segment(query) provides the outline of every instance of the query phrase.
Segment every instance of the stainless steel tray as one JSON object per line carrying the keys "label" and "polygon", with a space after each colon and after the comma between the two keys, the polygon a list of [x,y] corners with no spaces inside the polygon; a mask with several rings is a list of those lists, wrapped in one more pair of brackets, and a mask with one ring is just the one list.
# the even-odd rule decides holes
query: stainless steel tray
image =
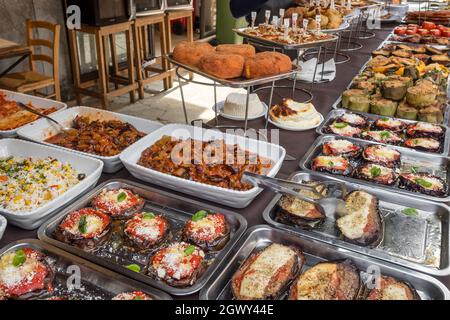
{"label": "stainless steel tray", "polygon": [[[335,214],[331,213],[327,217],[326,222],[317,229],[305,230],[293,225],[288,225],[278,221],[277,216],[279,209],[277,205],[282,195],[277,195],[268,206],[263,213],[264,220],[269,224],[277,228],[285,230],[307,237],[375,258],[383,260],[399,265],[436,276],[450,276],[450,240],[449,235],[450,221],[450,208],[443,204],[439,204],[409,196],[400,195],[376,188],[370,188],[360,184],[345,182],[349,192],[356,190],[363,190],[379,198],[379,209],[384,219],[385,225],[384,240],[377,248],[371,249],[352,244],[343,240],[335,226]],[[297,182],[315,181],[320,182],[331,180],[328,178],[305,172],[298,172],[291,175],[290,180]],[[401,211],[408,208],[414,208],[419,212],[417,216],[407,216]]]}
{"label": "stainless steel tray", "polygon": [[[113,180],[100,185],[93,191],[80,199],[74,204],[41,226],[38,232],[39,239],[65,250],[131,278],[158,288],[173,295],[180,296],[190,295],[200,290],[210,278],[220,262],[227,257],[230,251],[245,231],[247,226],[247,221],[241,215],[183,197],[174,195],[146,186],[132,182],[121,180]],[[185,288],[174,288],[145,274],[148,261],[154,251],[145,254],[133,252],[126,247],[121,245],[121,238],[120,231],[114,231],[111,240],[91,253],[86,252],[80,249],[56,240],[53,235],[56,228],[70,211],[71,212],[86,207],[94,197],[100,193],[105,188],[113,189],[120,188],[127,188],[140,195],[146,200],[145,210],[162,214],[171,222],[173,233],[173,240],[179,239],[181,229],[187,220],[200,210],[207,210],[224,214],[231,227],[231,235],[228,244],[219,252],[207,254],[208,266],[206,271],[193,286]],[[137,273],[125,268],[133,263],[139,265],[142,271]]]}
{"label": "stainless steel tray", "polygon": [[[300,166],[303,170],[331,178],[333,180],[356,183],[366,186],[379,188],[400,194],[407,195],[437,202],[450,202],[450,197],[449,190],[446,197],[436,197],[422,194],[417,192],[413,192],[401,189],[397,185],[387,186],[345,176],[333,175],[327,173],[317,172],[313,171],[310,166],[313,159],[322,153],[322,146],[324,143],[338,139],[348,140],[363,147],[377,144],[368,141],[364,141],[351,138],[345,138],[327,135],[318,138],[307,152],[300,162]],[[393,146],[390,147],[397,150],[402,153],[400,170],[414,167],[418,167],[425,172],[441,177],[448,185],[450,181],[450,158],[431,154],[416,152],[412,150]]]}
{"label": "stainless steel tray", "polygon": [[[337,109],[331,111],[326,117],[322,123],[316,130],[317,133],[321,135],[329,135],[338,136],[340,135],[325,132],[324,130],[330,125],[338,118],[347,113],[358,114],[368,118],[369,122],[373,122],[381,118],[393,118],[391,117],[381,116],[367,113],[350,111],[346,109]],[[423,153],[428,154],[436,154],[444,156],[448,156],[450,149],[450,128],[446,126],[441,125],[445,130],[445,135],[444,140],[441,141],[442,146],[441,151],[437,153],[433,152],[420,151],[410,148],[402,146],[398,147],[404,149],[411,151]],[[417,121],[402,119],[403,123],[412,124],[417,123]],[[364,141],[368,141],[361,138],[354,138],[355,140]],[[384,144],[382,143],[373,142],[379,144]]]}
{"label": "stainless steel tray", "polygon": [[[253,42],[257,42],[263,45],[265,45],[284,49],[285,50],[297,50],[311,48],[315,48],[333,42],[337,41],[338,37],[336,36],[329,39],[322,40],[311,42],[304,43],[300,44],[288,44],[270,40],[248,34],[243,31],[249,28],[242,28],[238,29],[232,29],[236,34],[244,38],[249,39]],[[329,32],[323,32],[326,33],[331,33]]]}
{"label": "stainless steel tray", "polygon": [[204,72],[197,68],[179,62],[172,58],[172,54],[166,55],[166,59],[171,63],[186,70],[197,74],[221,85],[230,87],[235,88],[247,88],[251,86],[255,86],[264,84],[284,79],[289,78],[293,76],[297,73],[301,71],[301,67],[293,64],[292,67],[293,69],[291,71],[270,76],[256,79],[246,79],[242,78],[232,79],[228,80],[219,78]]}
{"label": "stainless steel tray", "polygon": [[[7,246],[0,250],[0,256],[11,251],[27,248],[31,248],[39,251],[45,254],[49,260],[48,262],[55,272],[55,279],[53,283],[54,290],[53,295],[38,297],[44,299],[51,297],[68,298],[72,300],[109,300],[120,293],[140,291],[145,293],[157,300],[173,300],[168,294],[139,282],[127,278],[119,274],[89,262],[43,242],[38,240],[21,240]],[[80,289],[74,288],[70,291],[67,287],[67,279],[74,274],[69,268],[74,266],[80,267],[81,285]]]}
{"label": "stainless steel tray", "polygon": [[277,243],[294,246],[302,249],[306,260],[303,270],[307,270],[312,266],[322,261],[331,261],[349,259],[361,270],[361,277],[366,283],[368,275],[366,271],[378,268],[382,275],[394,277],[399,280],[408,282],[414,287],[423,300],[446,300],[450,299],[450,293],[444,285],[433,277],[426,275],[379,260],[374,259],[357,253],[337,248],[328,244],[308,238],[297,236],[283,230],[278,230],[268,226],[255,226],[247,231],[246,235],[242,239],[234,251],[232,258],[228,261],[223,263],[220,270],[201,292],[199,297],[203,300],[229,300],[233,298],[231,293],[230,282],[234,273],[238,270],[241,265],[252,253],[273,243]]}

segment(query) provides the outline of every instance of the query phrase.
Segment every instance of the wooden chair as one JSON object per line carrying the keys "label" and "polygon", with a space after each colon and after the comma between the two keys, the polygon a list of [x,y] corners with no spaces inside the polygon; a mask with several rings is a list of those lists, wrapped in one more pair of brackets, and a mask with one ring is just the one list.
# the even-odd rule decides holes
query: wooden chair
{"label": "wooden chair", "polygon": [[[59,52],[60,34],[61,26],[57,24],[53,24],[45,21],[35,21],[27,20],[27,43],[33,53],[29,56],[30,67],[30,71],[21,72],[8,74],[0,79],[0,88],[23,93],[29,93],[33,92],[36,95],[48,98],[54,98],[60,101],[61,97],[59,74]],[[36,62],[42,62],[52,65],[53,71],[52,77],[38,72]],[[52,33],[52,40],[34,38],[34,33],[36,29],[45,29]],[[37,47],[48,47],[52,52],[52,56],[42,53],[38,53]],[[49,95],[37,92],[50,86],[54,87],[54,93]]]}

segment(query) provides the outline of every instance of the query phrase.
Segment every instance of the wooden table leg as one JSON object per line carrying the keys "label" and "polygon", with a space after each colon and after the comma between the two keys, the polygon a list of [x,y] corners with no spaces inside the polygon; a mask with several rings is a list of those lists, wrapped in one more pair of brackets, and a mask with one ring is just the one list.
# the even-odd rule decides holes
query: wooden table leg
{"label": "wooden table leg", "polygon": [[137,74],[136,76],[139,86],[138,92],[139,96],[139,99],[144,99],[144,94],[143,73],[142,64],[143,60],[142,55],[140,48],[142,48],[141,36],[142,28],[135,25],[133,27],[133,33],[134,45],[136,64],[136,70]]}
{"label": "wooden table leg", "polygon": [[81,95],[78,90],[80,87],[81,82],[80,77],[80,64],[78,52],[78,45],[76,36],[77,32],[74,30],[70,29],[68,30],[69,40],[69,45],[71,52],[71,59],[73,75],[77,105],[81,105],[82,103],[82,99]]}
{"label": "wooden table leg", "polygon": [[[126,40],[127,51],[128,69],[129,84],[134,84],[135,82],[135,67],[133,55],[132,40],[132,34],[131,27],[125,32]],[[135,94],[134,90],[130,92],[130,101],[131,103],[135,103]]]}
{"label": "wooden table leg", "polygon": [[[167,72],[170,68],[168,60],[165,57],[168,52],[167,49],[167,38],[165,33],[166,31],[166,24],[164,19],[159,25],[160,30],[160,34],[161,56],[161,65],[164,72]],[[163,81],[165,90],[169,90],[173,85],[173,81],[171,81],[171,77],[165,77]]]}
{"label": "wooden table leg", "polygon": [[[188,42],[193,42],[194,40],[193,23],[193,14],[190,14],[187,18],[187,38]],[[195,75],[191,72],[190,71],[189,76],[190,80],[193,80],[194,76]]]}
{"label": "wooden table leg", "polygon": [[[113,76],[116,76],[118,73],[119,68],[117,58],[117,52],[116,39],[114,34],[111,34],[109,38],[110,38],[110,43],[111,57],[113,73]],[[115,88],[116,90],[119,89],[119,86],[116,82],[115,84]]]}
{"label": "wooden table leg", "polygon": [[[165,26],[166,46],[166,52],[172,52],[172,48],[171,29],[171,21],[168,14],[167,16],[166,14],[165,21]],[[168,79],[170,88],[173,87],[173,76],[171,75]],[[168,64],[168,68],[171,69],[172,69],[173,66],[169,63]]]}
{"label": "wooden table leg", "polygon": [[101,98],[102,109],[107,109],[109,106],[109,102],[107,88],[107,80],[105,66],[105,61],[104,57],[105,51],[103,41],[103,35],[97,31],[95,35],[96,39],[97,55],[98,62],[99,84],[99,91]]}

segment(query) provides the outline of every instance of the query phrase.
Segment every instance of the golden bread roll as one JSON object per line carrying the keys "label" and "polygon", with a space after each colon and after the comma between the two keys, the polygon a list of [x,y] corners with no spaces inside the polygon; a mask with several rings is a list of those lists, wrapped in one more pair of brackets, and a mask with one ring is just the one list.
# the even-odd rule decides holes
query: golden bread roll
{"label": "golden bread roll", "polygon": [[250,57],[254,57],[256,53],[256,51],[254,47],[250,45],[246,44],[224,44],[216,47],[216,50],[218,53],[235,54],[243,56],[245,58]]}
{"label": "golden bread roll", "polygon": [[197,67],[202,57],[212,54],[216,49],[208,43],[196,42],[187,42],[185,41],[178,44],[175,48],[173,52],[173,58],[180,63],[195,67]]}
{"label": "golden bread roll", "polygon": [[244,72],[244,77],[248,79],[252,79],[264,77],[282,73],[287,72],[292,70],[292,64],[291,60],[288,56],[281,53],[275,52],[264,52],[256,54],[254,58],[248,58],[245,63]]}
{"label": "golden bread roll", "polygon": [[240,55],[234,54],[218,53],[214,53],[209,55],[202,58],[199,64],[199,68],[204,72],[219,78],[224,79],[231,79],[241,77],[242,75],[245,62],[245,58]]}

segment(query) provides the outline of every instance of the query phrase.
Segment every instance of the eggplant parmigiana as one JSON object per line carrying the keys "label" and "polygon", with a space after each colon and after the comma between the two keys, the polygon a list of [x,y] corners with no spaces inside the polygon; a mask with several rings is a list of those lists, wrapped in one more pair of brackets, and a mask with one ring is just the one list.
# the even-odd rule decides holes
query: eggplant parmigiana
{"label": "eggplant parmigiana", "polygon": [[372,145],[374,146],[369,146],[365,148],[362,154],[363,159],[367,161],[385,166],[391,168],[397,167],[400,163],[401,157],[401,153],[398,151],[389,147],[380,145]]}
{"label": "eggplant parmigiana", "polygon": [[55,237],[56,239],[65,243],[79,247],[84,250],[91,250],[105,242],[109,237],[112,227],[111,221],[108,215],[104,214],[104,213],[91,208],[86,208],[72,212],[66,216],[62,222],[58,226],[55,231]]}
{"label": "eggplant parmigiana", "polygon": [[359,127],[355,127],[345,122],[339,122],[337,121],[330,125],[330,126],[326,127],[324,131],[327,133],[347,137],[358,137],[362,134],[362,129]]}
{"label": "eggplant parmigiana", "polygon": [[323,148],[323,154],[327,156],[342,156],[348,158],[353,158],[357,157],[360,153],[362,148],[358,146],[347,140],[332,140],[332,141],[324,143]]}
{"label": "eggplant parmigiana", "polygon": [[353,113],[345,113],[345,114],[338,118],[336,122],[339,123],[341,122],[346,123],[354,127],[356,127],[363,128],[367,126],[368,122],[367,123],[367,118],[361,115]]}
{"label": "eggplant parmigiana", "polygon": [[370,290],[367,296],[367,300],[420,300],[420,297],[412,286],[405,282],[399,281],[393,278],[385,276],[382,276],[379,282],[379,288],[377,288]]}
{"label": "eggplant parmigiana", "polygon": [[[246,150],[241,149],[240,145],[228,145],[222,140],[218,140],[206,142],[194,140],[187,140],[183,141],[169,136],[165,136],[143,152],[138,164],[146,168],[150,169],[184,179],[215,186],[240,191],[246,191],[252,189],[253,185],[241,181],[243,173],[246,171],[263,175],[269,172],[273,165],[273,161]],[[186,148],[191,151],[187,155],[182,152]]]}
{"label": "eggplant parmigiana", "polygon": [[386,185],[392,185],[396,183],[398,176],[394,169],[383,166],[376,164],[371,163],[367,163],[357,168],[354,175],[356,178],[376,183]]}
{"label": "eggplant parmigiana", "polygon": [[319,263],[301,274],[292,286],[290,291],[289,300],[356,300],[360,294],[362,286],[359,271],[353,263],[349,261],[342,261],[340,262],[325,262]]}
{"label": "eggplant parmigiana", "polygon": [[317,156],[312,162],[311,168],[315,171],[323,172],[327,172],[333,174],[344,175],[348,175],[352,172],[352,168],[348,160],[341,156]]}
{"label": "eggplant parmigiana", "polygon": [[135,292],[128,292],[119,294],[112,298],[112,300],[134,301],[143,300],[154,300],[150,296],[142,292],[137,291]]}
{"label": "eggplant parmigiana", "polygon": [[236,299],[241,300],[263,300],[276,299],[280,296],[302,269],[304,262],[304,257],[300,250],[295,248],[279,244],[272,244],[259,252],[251,255],[233,276],[231,284],[233,294]]}
{"label": "eggplant parmigiana", "polygon": [[447,195],[447,189],[448,187],[444,180],[436,176],[426,173],[402,173],[399,177],[399,187],[405,189],[409,191],[417,192],[428,195],[438,197],[443,197]]}
{"label": "eggplant parmigiana", "polygon": [[202,274],[206,268],[205,263],[205,252],[196,246],[185,242],[175,242],[159,250],[150,258],[148,274],[159,280],[161,280],[174,287],[185,287],[192,286]]}
{"label": "eggplant parmigiana", "polygon": [[204,250],[210,250],[214,251],[221,250],[228,242],[230,238],[230,227],[224,215],[222,214],[209,214],[205,211],[198,211],[186,224],[183,230],[183,239],[198,246]]}
{"label": "eggplant parmigiana", "polygon": [[406,132],[407,136],[413,138],[433,138],[439,140],[443,138],[445,134],[445,129],[441,126],[430,123],[422,122],[418,122],[416,123],[411,125],[407,127]]}
{"label": "eggplant parmigiana", "polygon": [[42,293],[51,292],[54,272],[45,260],[45,256],[40,252],[30,248],[25,248],[6,253],[0,257],[0,292],[3,292],[5,297],[14,299],[21,298],[25,299],[33,296],[37,296]]}
{"label": "eggplant parmigiana", "polygon": [[403,143],[403,138],[401,137],[397,134],[393,132],[385,130],[386,131],[366,131],[361,134],[361,138],[365,139],[366,140],[372,141],[380,143],[396,145]]}
{"label": "eggplant parmigiana", "polygon": [[409,139],[404,142],[404,146],[414,149],[422,151],[431,152],[440,152],[441,148],[441,142],[432,138],[412,138],[410,139]]}
{"label": "eggplant parmigiana", "polygon": [[406,125],[406,123],[400,120],[391,118],[379,118],[372,124],[371,129],[375,131],[379,130],[380,131],[384,131],[386,130],[391,132],[400,133],[405,129]]}
{"label": "eggplant parmigiana", "polygon": [[163,217],[150,212],[145,212],[134,215],[136,216],[125,222],[123,230],[125,239],[134,247],[143,250],[151,249],[160,244],[167,238],[170,230],[170,223]]}
{"label": "eggplant parmigiana", "polygon": [[375,197],[363,191],[354,191],[345,198],[345,215],[336,220],[336,225],[338,229],[347,241],[363,246],[375,247],[383,240],[383,220],[378,207],[378,199]]}
{"label": "eggplant parmigiana", "polygon": [[112,219],[119,220],[125,220],[130,218],[144,207],[145,203],[144,199],[130,190],[126,189],[112,189],[114,190],[103,189],[101,193],[92,200],[91,205],[95,208],[104,212],[111,216]]}

